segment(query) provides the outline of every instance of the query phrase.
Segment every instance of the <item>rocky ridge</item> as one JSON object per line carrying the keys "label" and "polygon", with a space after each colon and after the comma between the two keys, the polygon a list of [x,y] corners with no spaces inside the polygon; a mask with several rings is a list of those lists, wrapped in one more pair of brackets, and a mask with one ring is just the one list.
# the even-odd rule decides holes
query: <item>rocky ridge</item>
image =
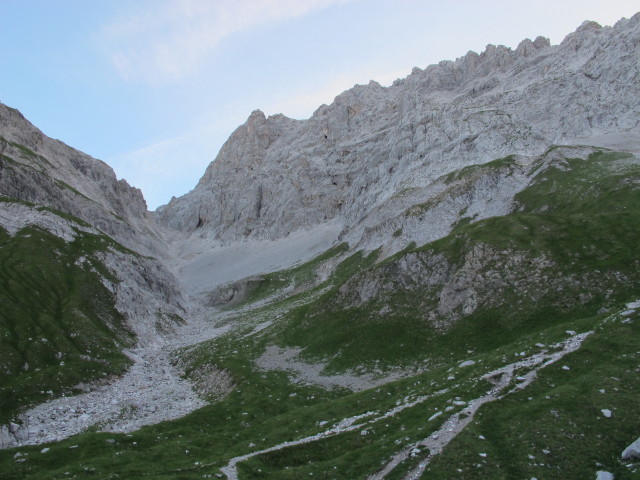
{"label": "rocky ridge", "polygon": [[[116,293],[118,310],[128,318],[141,343],[153,342],[157,334],[156,321],[171,329],[177,317],[185,314],[185,301],[179,284],[160,259],[167,256],[166,243],[139,189],[132,187],[124,180],[118,180],[112,169],[106,164],[45,135],[16,110],[0,103],[0,195],[19,202],[0,204],[3,213],[1,225],[11,234],[28,225],[36,225],[68,241],[75,236],[74,231],[79,228],[98,234],[104,233],[125,247],[131,250],[130,254],[112,249],[101,258],[119,281],[115,283],[106,281],[109,289]],[[62,217],[65,213],[88,223],[86,227]]]}
{"label": "rocky ridge", "polygon": [[417,221],[398,215],[414,205],[435,200],[446,188],[441,177],[466,166],[481,164],[510,155],[518,155],[524,162],[543,153],[551,144],[572,144],[579,138],[587,143],[598,135],[601,142],[622,133],[628,136],[626,143],[638,144],[639,56],[640,14],[607,28],[588,21],[554,47],[546,39],[524,40],[515,50],[490,44],[482,54],[471,52],[455,61],[444,61],[423,70],[416,68],[408,77],[385,88],[373,81],[340,94],[331,105],[319,107],[309,120],[297,121],[278,114],[267,118],[261,111],[256,111],[232,134],[193,191],[158,209],[160,223],[184,233],[214,239],[224,244],[248,238],[279,239],[295,231],[334,220],[342,226],[341,238],[369,250],[384,244],[390,254],[412,241],[421,244],[446,234],[464,206],[477,205],[478,219],[505,213],[506,204],[524,183],[483,180],[467,198]]}
{"label": "rocky ridge", "polygon": [[50,207],[83,220],[125,246],[142,254],[159,255],[165,248],[140,190],[129,185],[126,180],[117,180],[115,173],[107,164],[45,135],[25,118],[19,111],[0,103],[0,193],[5,196],[38,205]]}
{"label": "rocky ridge", "polygon": [[[149,214],[139,191],[116,177],[107,165],[46,137],[15,111],[0,104],[0,193],[17,201],[0,203],[0,224],[12,235],[26,225],[35,225],[69,241],[80,230],[105,233],[133,251],[111,250],[99,257],[118,282],[102,278],[137,337],[139,349],[128,352],[135,363],[126,375],[103,388],[76,397],[59,399],[26,412],[22,426],[11,425],[0,430],[2,446],[61,439],[95,425],[106,430],[124,432],[188,413],[204,404],[170,361],[171,351],[223,334],[207,320],[212,278],[223,260],[241,262],[245,254],[235,247],[291,249],[294,237],[309,242],[305,232],[324,231],[326,243],[347,240],[352,250],[383,248],[383,257],[401,251],[410,241],[420,245],[446,236],[460,222],[473,222],[515,211],[514,196],[530,185],[536,171],[561,162],[569,151],[552,144],[584,142],[605,146],[615,144],[631,151],[639,147],[640,14],[609,28],[587,22],[556,47],[543,38],[523,41],[517,49],[489,46],[481,55],[471,52],[460,59],[420,69],[386,89],[373,82],[341,94],[332,105],[320,107],[309,120],[301,121],[255,112],[233,134],[192,192]],[[516,250],[499,250],[479,243],[456,263],[437,255],[412,252],[378,269],[376,275],[366,272],[345,283],[337,298],[341,303],[360,306],[400,290],[432,293],[438,307],[424,312],[427,320],[449,322],[474,311],[479,304],[490,305],[497,292],[514,284],[525,289],[547,280],[554,261],[542,255],[532,258]],[[215,279],[216,285],[240,271],[244,277],[258,272],[236,266]],[[213,371],[213,381],[223,393],[232,386],[223,373]],[[599,148],[570,148],[572,155],[583,157]],[[215,262],[205,263],[205,249],[217,248]],[[57,210],[89,222],[86,226],[58,215]],[[273,355],[285,368],[292,355]],[[598,278],[581,278],[573,283],[597,283]],[[553,292],[560,284],[550,281],[544,287]],[[268,269],[284,263],[275,261],[259,268]],[[323,251],[319,242],[313,253]]]}

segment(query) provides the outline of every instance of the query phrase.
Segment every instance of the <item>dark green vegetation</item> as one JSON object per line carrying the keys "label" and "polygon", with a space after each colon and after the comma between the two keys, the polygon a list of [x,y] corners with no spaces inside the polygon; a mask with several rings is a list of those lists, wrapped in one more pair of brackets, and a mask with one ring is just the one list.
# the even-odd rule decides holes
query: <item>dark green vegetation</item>
{"label": "dark green vegetation", "polygon": [[[384,262],[359,273],[342,287],[290,313],[287,326],[276,339],[284,344],[305,347],[305,354],[318,358],[329,357],[331,369],[354,368],[359,365],[408,365],[420,359],[437,365],[470,350],[489,351],[518,338],[523,332],[546,328],[558,322],[593,315],[602,307],[618,305],[638,294],[640,282],[640,166],[627,155],[597,152],[585,159],[570,159],[545,169],[535,177],[531,185],[516,197],[517,211],[509,215],[457,226],[447,237],[422,247],[407,250]],[[357,292],[374,284],[375,293],[369,301],[359,301]],[[456,285],[448,304],[443,299],[443,289]],[[411,260],[421,275],[411,274],[403,265]]]}
{"label": "dark green vegetation", "polygon": [[11,237],[0,228],[0,391],[0,424],[6,423],[23,406],[46,400],[70,391],[79,383],[102,378],[108,375],[121,373],[130,361],[121,352],[124,347],[132,345],[134,336],[126,329],[122,317],[114,308],[114,297],[101,282],[100,275],[112,282],[117,282],[94,255],[116,245],[109,237],[84,233],[78,230],[74,240],[68,243],[55,235],[35,227],[27,227]]}
{"label": "dark green vegetation", "polygon": [[509,170],[515,165],[515,156],[511,155],[506,157],[494,160],[485,164],[468,166],[453,172],[445,176],[444,181],[448,184],[454,183],[455,181],[472,178],[475,174],[481,174],[492,171]]}
{"label": "dark green vegetation", "polygon": [[[616,472],[619,479],[639,478],[618,460],[621,451],[638,435],[640,408],[635,400],[640,392],[640,385],[636,380],[640,347],[640,321],[637,314],[625,317],[617,315],[602,323],[602,316],[561,323],[485,354],[470,356],[479,363],[466,369],[445,365],[413,377],[359,393],[340,391],[327,392],[314,387],[292,384],[283,373],[256,372],[245,354],[233,353],[237,347],[252,351],[249,340],[238,338],[215,345],[226,350],[209,352],[209,357],[232,371],[237,382],[235,390],[220,402],[204,408],[183,419],[145,428],[130,435],[87,433],[49,446],[50,452],[40,453],[42,446],[20,448],[0,452],[0,466],[6,479],[107,478],[113,474],[125,478],[184,479],[213,478],[230,458],[326,430],[344,418],[376,411],[359,422],[373,420],[400,403],[447,387],[451,390],[390,416],[347,433],[253,457],[239,464],[240,478],[326,478],[361,479],[376,471],[406,444],[426,438],[441,426],[445,416],[429,421],[434,412],[450,405],[453,397],[469,400],[483,394],[490,386],[485,382],[475,380],[483,373],[513,360],[515,352],[535,352],[534,342],[550,343],[567,337],[564,329],[595,330],[580,350],[541,371],[540,379],[523,391],[482,408],[472,424],[433,463],[424,478],[557,478],[595,478],[595,470],[604,469]],[[388,478],[401,478],[422,456],[400,464]],[[605,418],[599,410],[607,408],[613,412],[612,418]]]}
{"label": "dark green vegetation", "polygon": [[[380,263],[376,253],[345,255],[342,247],[299,267],[262,277],[236,313],[225,320],[238,326],[226,335],[176,353],[188,375],[210,364],[231,374],[235,387],[228,396],[182,419],[145,428],[130,435],[86,433],[52,445],[48,453],[40,453],[41,446],[0,451],[0,470],[6,479],[121,478],[185,479],[214,478],[231,458],[317,434],[352,416],[363,415],[352,431],[254,456],[237,464],[241,479],[362,479],[379,470],[402,448],[429,436],[440,428],[450,413],[428,420],[436,412],[452,406],[451,414],[463,407],[453,405],[456,396],[465,401],[483,396],[491,386],[481,375],[542,350],[567,338],[567,331],[592,332],[579,350],[542,369],[531,386],[483,406],[468,427],[430,464],[423,478],[506,479],[593,479],[597,470],[611,471],[620,479],[640,479],[640,463],[624,465],[619,459],[623,449],[640,435],[640,368],[640,317],[637,311],[622,313],[625,303],[640,299],[640,166],[629,156],[598,152],[585,159],[571,159],[549,165],[542,159],[531,167],[535,172],[531,185],[517,196],[513,214],[476,222],[460,222],[448,237],[422,247],[413,246]],[[385,371],[397,366],[430,369],[358,394],[342,389],[328,390],[293,380],[287,372],[257,370],[254,362],[271,343],[284,347],[304,347],[303,358],[326,361],[328,373],[362,366],[368,371]],[[386,478],[401,479],[428,453],[424,451],[398,465]],[[325,262],[339,262],[331,277],[320,283],[315,272]],[[416,404],[383,418],[384,412],[420,399]],[[509,158],[485,168],[509,168]],[[477,362],[468,368],[458,367],[464,359]],[[278,295],[292,284],[290,296]],[[612,411],[611,419],[602,415],[603,408]]]}
{"label": "dark green vegetation", "polygon": [[[629,316],[615,316],[596,327],[596,333],[585,341],[581,349],[560,362],[542,371],[538,380],[525,390],[483,408],[476,421],[451,443],[445,454],[435,460],[425,476],[431,479],[450,479],[459,468],[461,478],[483,478],[500,479],[523,478],[595,478],[595,471],[604,470],[614,473],[616,479],[640,479],[640,464],[620,461],[620,454],[640,433],[640,383],[638,379],[640,360],[640,316],[636,313]],[[603,414],[602,409],[610,410],[612,414],[609,419]],[[478,453],[487,453],[486,457],[480,457]]]}

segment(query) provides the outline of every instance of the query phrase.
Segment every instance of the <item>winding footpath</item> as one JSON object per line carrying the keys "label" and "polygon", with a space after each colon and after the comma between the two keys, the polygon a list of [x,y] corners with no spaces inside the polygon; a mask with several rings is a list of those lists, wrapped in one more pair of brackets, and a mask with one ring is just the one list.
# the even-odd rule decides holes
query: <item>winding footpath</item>
{"label": "winding footpath", "polygon": [[[368,478],[372,480],[383,479],[404,460],[408,459],[412,451],[416,449],[428,449],[429,453],[404,479],[419,479],[433,458],[441,453],[446,446],[472,421],[477,411],[482,405],[502,398],[510,394],[525,388],[536,378],[538,371],[559,360],[568,354],[578,349],[586,337],[594,332],[590,332],[573,335],[568,339],[551,347],[560,349],[552,353],[545,351],[538,353],[485,374],[481,378],[490,381],[494,386],[483,396],[470,401],[467,406],[447,419],[439,429],[424,440],[409,445],[395,455],[381,471]],[[517,382],[512,388],[504,392],[512,383],[516,370],[531,369],[523,375],[515,377]]]}
{"label": "winding footpath", "polygon": [[[502,398],[507,395],[526,388],[536,377],[538,371],[559,360],[569,353],[576,351],[592,331],[579,334],[573,334],[566,340],[533,355],[484,374],[481,378],[490,382],[494,385],[486,394],[467,403],[466,407],[450,416],[438,430],[425,439],[408,445],[394,455],[390,461],[379,471],[369,477],[370,480],[383,479],[401,463],[409,458],[417,449],[426,448],[430,453],[404,478],[409,479],[419,479],[431,461],[436,456],[473,420],[475,414],[482,405]],[[253,457],[295,446],[310,443],[343,433],[361,429],[384,419],[394,416],[405,409],[413,407],[431,398],[445,394],[449,389],[443,389],[428,395],[418,397],[400,404],[384,413],[368,412],[357,416],[345,418],[329,429],[297,440],[284,442],[265,449],[232,458],[226,466],[220,469],[230,480],[238,480],[237,464]],[[528,370],[523,375],[515,376],[518,370]],[[515,378],[517,383],[507,390]]]}

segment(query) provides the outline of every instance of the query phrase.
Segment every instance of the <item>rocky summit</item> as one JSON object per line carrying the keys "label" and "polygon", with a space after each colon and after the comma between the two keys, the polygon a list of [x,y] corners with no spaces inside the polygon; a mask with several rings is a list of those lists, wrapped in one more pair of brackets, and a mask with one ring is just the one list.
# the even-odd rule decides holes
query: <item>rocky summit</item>
{"label": "rocky summit", "polygon": [[543,37],[522,41],[516,49],[490,45],[483,51],[419,69],[386,88],[373,81],[344,92],[304,121],[256,111],[232,134],[192,191],[149,213],[141,192],[116,176],[108,165],[43,134],[16,110],[0,104],[0,471],[6,479],[97,478],[336,478],[468,478],[639,478],[640,384],[640,35],[640,13],[606,28],[587,21],[556,46]]}
{"label": "rocky summit", "polygon": [[[637,56],[638,23],[634,18],[609,28],[587,21],[559,45],[551,46],[547,39],[525,40],[515,49],[490,45],[480,54],[471,52],[455,61],[445,61],[422,70],[417,67],[408,77],[385,89],[373,81],[340,94],[330,106],[320,106],[309,120],[296,121],[279,114],[268,118],[257,110],[231,136],[192,192],[158,209],[160,223],[181,231],[214,238],[226,244],[248,238],[277,240],[297,231],[333,221],[340,226],[342,239],[372,250],[383,244],[395,252],[411,241],[421,244],[446,234],[462,209],[470,207],[484,218],[507,213],[511,196],[524,185],[484,185],[487,206],[458,201],[454,211],[436,211],[429,220],[431,228],[425,229],[422,221],[399,221],[398,214],[418,203],[433,201],[443,192],[442,176],[458,170],[511,155],[531,158],[543,154],[550,145],[581,144],[608,146],[637,144],[638,106],[635,100],[640,94],[637,65],[632,59]],[[403,233],[390,242],[389,235],[401,227]]]}

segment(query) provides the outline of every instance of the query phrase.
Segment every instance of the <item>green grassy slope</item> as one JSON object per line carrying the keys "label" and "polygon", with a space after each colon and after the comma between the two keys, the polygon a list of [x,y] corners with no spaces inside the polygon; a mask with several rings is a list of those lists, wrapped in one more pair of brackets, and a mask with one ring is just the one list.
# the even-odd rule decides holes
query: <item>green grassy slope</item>
{"label": "green grassy slope", "polygon": [[[129,435],[90,432],[50,445],[47,454],[38,446],[0,451],[0,470],[7,479],[118,478],[184,479],[215,478],[231,458],[316,434],[354,415],[366,415],[355,430],[252,457],[238,464],[241,479],[362,479],[379,470],[404,446],[426,438],[442,426],[448,414],[429,420],[434,413],[453,406],[456,396],[467,401],[482,395],[492,386],[480,378],[483,374],[567,338],[567,331],[592,332],[579,350],[544,368],[530,387],[483,406],[469,426],[429,466],[423,478],[535,478],[543,479],[594,478],[597,470],[613,471],[618,479],[639,479],[638,463],[621,464],[620,452],[640,435],[640,383],[637,379],[640,347],[640,319],[637,311],[623,314],[624,303],[640,298],[639,250],[640,240],[640,167],[628,156],[601,152],[584,159],[571,159],[538,172],[530,187],[518,195],[513,214],[458,226],[448,237],[418,248],[412,247],[377,265],[376,254],[346,257],[327,282],[247,312],[251,302],[269,297],[301,275],[305,283],[319,261],[294,271],[273,273],[243,304],[244,310],[228,320],[238,326],[227,334],[176,354],[188,377],[210,364],[231,374],[235,389],[226,397],[182,419],[144,428]],[[356,394],[344,389],[326,390],[292,380],[286,372],[258,370],[253,361],[271,344],[303,347],[305,358],[328,360],[328,371],[339,371],[361,365],[368,369],[428,365],[428,371]],[[438,314],[442,286],[456,278],[468,278],[479,302],[467,311],[462,304]],[[398,480],[425,458],[425,451],[399,464],[387,478]],[[421,273],[441,269],[444,279],[426,283],[424,275],[407,275],[409,258]],[[376,284],[377,294],[366,302],[357,300],[359,287]],[[391,417],[384,413],[423,396],[429,396]],[[464,359],[477,362],[468,368],[458,367]],[[274,322],[256,333],[255,326],[267,321]],[[613,416],[607,419],[600,410],[611,409]]]}
{"label": "green grassy slope", "polygon": [[126,329],[122,316],[114,309],[114,296],[100,281],[101,275],[113,283],[117,282],[92,254],[116,245],[109,237],[78,232],[74,240],[68,243],[48,232],[34,227],[27,227],[11,237],[0,228],[0,350],[0,424],[6,423],[23,406],[43,401],[73,390],[78,383],[102,378],[108,375],[121,373],[130,362],[121,350],[133,344],[133,334]]}
{"label": "green grassy slope", "polygon": [[[446,416],[429,421],[432,414],[450,405],[455,397],[469,400],[483,394],[490,386],[476,379],[483,373],[514,360],[519,352],[533,353],[540,342],[547,345],[567,337],[564,330],[594,331],[580,350],[541,371],[540,378],[525,390],[484,406],[473,421],[432,464],[424,478],[532,478],[558,479],[595,477],[596,469],[615,471],[620,479],[634,479],[637,465],[626,466],[617,461],[622,449],[638,435],[640,411],[635,399],[640,392],[640,385],[635,378],[640,347],[640,318],[635,314],[625,317],[618,314],[607,320],[601,316],[562,322],[489,352],[466,356],[416,376],[356,394],[341,390],[329,391],[290,382],[285,373],[256,371],[251,362],[251,340],[234,335],[207,344],[208,359],[232,372],[237,386],[229,396],[184,418],[143,429],[131,434],[86,433],[48,446],[51,450],[41,454],[42,446],[24,447],[0,452],[0,466],[6,479],[117,478],[191,479],[214,478],[233,456],[240,455],[320,432],[348,417],[374,412],[362,421],[373,420],[400,403],[444,389],[448,390],[389,417],[365,425],[354,431],[260,455],[239,463],[240,479],[287,479],[312,478],[363,479],[380,469],[403,445],[426,438],[441,426]],[[401,463],[388,478],[400,478],[423,457],[418,456]],[[457,362],[470,357],[477,365],[460,369]],[[599,410],[607,408],[614,414],[607,420]],[[197,358],[203,359],[205,346],[201,346]]]}
{"label": "green grassy slope", "polygon": [[[618,305],[638,293],[640,284],[640,166],[627,155],[599,152],[586,159],[571,159],[538,173],[531,186],[516,196],[517,210],[509,215],[458,226],[450,235],[431,244],[408,250],[355,276],[342,287],[316,301],[290,313],[287,326],[273,340],[285,345],[303,346],[307,355],[318,358],[331,357],[330,368],[338,370],[364,364],[410,364],[418,359],[437,363],[470,349],[490,350],[515,339],[525,331],[531,331],[551,325],[562,319],[571,319],[595,314],[600,308]],[[463,277],[473,291],[478,303],[469,314],[461,304],[449,312],[436,315],[445,283]],[[423,271],[444,270],[446,279],[428,283],[403,269],[402,264],[408,257],[416,258]],[[358,289],[371,282],[382,286],[371,300],[364,302],[354,300]]]}
{"label": "green grassy slope", "polygon": [[[620,456],[623,450],[640,435],[640,406],[637,401],[640,394],[640,383],[637,378],[640,359],[640,316],[635,313],[627,316],[616,315],[596,327],[596,332],[585,343],[581,349],[561,362],[546,369],[530,387],[501,401],[486,406],[473,424],[453,441],[444,454],[436,459],[425,475],[429,479],[476,478],[508,479],[515,478],[595,478],[595,471],[602,470],[614,473],[616,479],[640,479],[640,462],[622,462]],[[602,412],[603,408],[610,410],[613,414],[608,419]],[[487,457],[480,457],[478,453],[487,453]]]}

